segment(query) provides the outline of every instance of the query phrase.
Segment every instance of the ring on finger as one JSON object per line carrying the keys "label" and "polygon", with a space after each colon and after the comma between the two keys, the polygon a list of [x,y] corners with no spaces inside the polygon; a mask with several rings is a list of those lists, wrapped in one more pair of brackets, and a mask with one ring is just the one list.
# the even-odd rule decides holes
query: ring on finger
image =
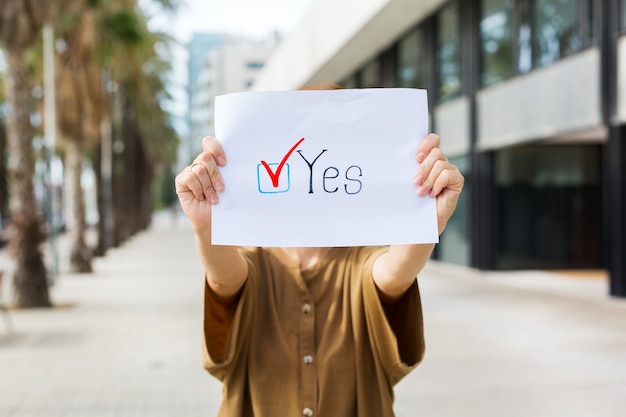
{"label": "ring on finger", "polygon": [[192,172],[193,167],[197,165],[203,165],[200,163],[194,163],[196,162],[192,163],[188,168],[188,171],[191,172]]}

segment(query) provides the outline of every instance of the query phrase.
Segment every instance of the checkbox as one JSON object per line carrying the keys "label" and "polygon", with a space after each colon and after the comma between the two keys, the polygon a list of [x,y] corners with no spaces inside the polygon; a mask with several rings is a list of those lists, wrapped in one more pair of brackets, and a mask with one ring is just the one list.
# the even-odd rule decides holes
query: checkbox
{"label": "checkbox", "polygon": [[[285,163],[279,176],[277,186],[274,185],[266,167],[262,164],[257,164],[257,173],[258,189],[260,193],[267,194],[286,193],[290,188],[290,167],[288,163]],[[278,163],[268,163],[267,165],[274,170],[281,164]]]}

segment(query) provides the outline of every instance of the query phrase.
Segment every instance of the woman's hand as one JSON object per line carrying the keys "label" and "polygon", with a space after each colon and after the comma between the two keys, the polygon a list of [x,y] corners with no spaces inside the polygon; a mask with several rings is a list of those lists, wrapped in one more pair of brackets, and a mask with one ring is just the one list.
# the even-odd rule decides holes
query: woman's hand
{"label": "woman's hand", "polygon": [[436,199],[438,222],[438,231],[440,235],[445,228],[457,205],[459,197],[464,185],[464,178],[457,167],[450,163],[439,147],[440,143],[440,139],[438,135],[434,134],[429,134],[423,141],[417,151],[416,157],[417,162],[421,164],[414,179],[417,186],[417,194],[421,196],[428,195]]}
{"label": "woman's hand", "polygon": [[219,169],[226,164],[226,156],[220,143],[214,137],[208,136],[202,139],[203,152],[196,157],[191,165],[178,174],[175,180],[176,191],[182,208],[196,230],[203,229],[210,226],[212,205],[216,204],[219,200],[218,194],[224,190],[224,183]]}

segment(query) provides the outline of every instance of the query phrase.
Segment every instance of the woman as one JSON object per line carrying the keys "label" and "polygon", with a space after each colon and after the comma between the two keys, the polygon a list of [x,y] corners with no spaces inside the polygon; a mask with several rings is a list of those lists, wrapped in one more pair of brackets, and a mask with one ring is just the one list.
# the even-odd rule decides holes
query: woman
{"label": "woman", "polygon": [[[341,248],[246,248],[211,245],[211,211],[225,185],[219,171],[228,161],[220,144],[214,137],[203,138],[203,151],[176,179],[176,189],[183,209],[193,225],[199,254],[205,269],[204,365],[206,369],[223,382],[223,399],[219,416],[365,416],[380,417],[393,416],[393,386],[420,363],[424,353],[423,330],[420,299],[416,277],[430,257],[434,244]],[[414,179],[418,195],[436,197],[439,233],[443,231],[457,204],[465,179],[439,148],[440,138],[432,133],[423,140],[415,156],[419,166]]]}

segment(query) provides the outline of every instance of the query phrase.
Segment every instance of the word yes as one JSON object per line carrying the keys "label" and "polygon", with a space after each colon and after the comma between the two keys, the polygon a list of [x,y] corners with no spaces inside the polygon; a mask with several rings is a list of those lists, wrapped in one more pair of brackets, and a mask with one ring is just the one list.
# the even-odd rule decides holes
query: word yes
{"label": "word yes", "polygon": [[[352,195],[357,194],[361,191],[363,184],[358,178],[363,177],[362,169],[356,165],[351,165],[344,171],[344,177],[348,182],[342,184],[346,194]],[[322,187],[325,192],[330,193],[336,193],[340,188],[336,186],[332,188],[335,184],[331,181],[336,179],[340,176],[341,172],[337,167],[329,166],[323,171],[322,178]],[[310,162],[304,155],[301,150],[297,150],[297,152],[309,167],[309,194],[313,194],[313,166],[322,155],[329,150],[324,149]]]}

